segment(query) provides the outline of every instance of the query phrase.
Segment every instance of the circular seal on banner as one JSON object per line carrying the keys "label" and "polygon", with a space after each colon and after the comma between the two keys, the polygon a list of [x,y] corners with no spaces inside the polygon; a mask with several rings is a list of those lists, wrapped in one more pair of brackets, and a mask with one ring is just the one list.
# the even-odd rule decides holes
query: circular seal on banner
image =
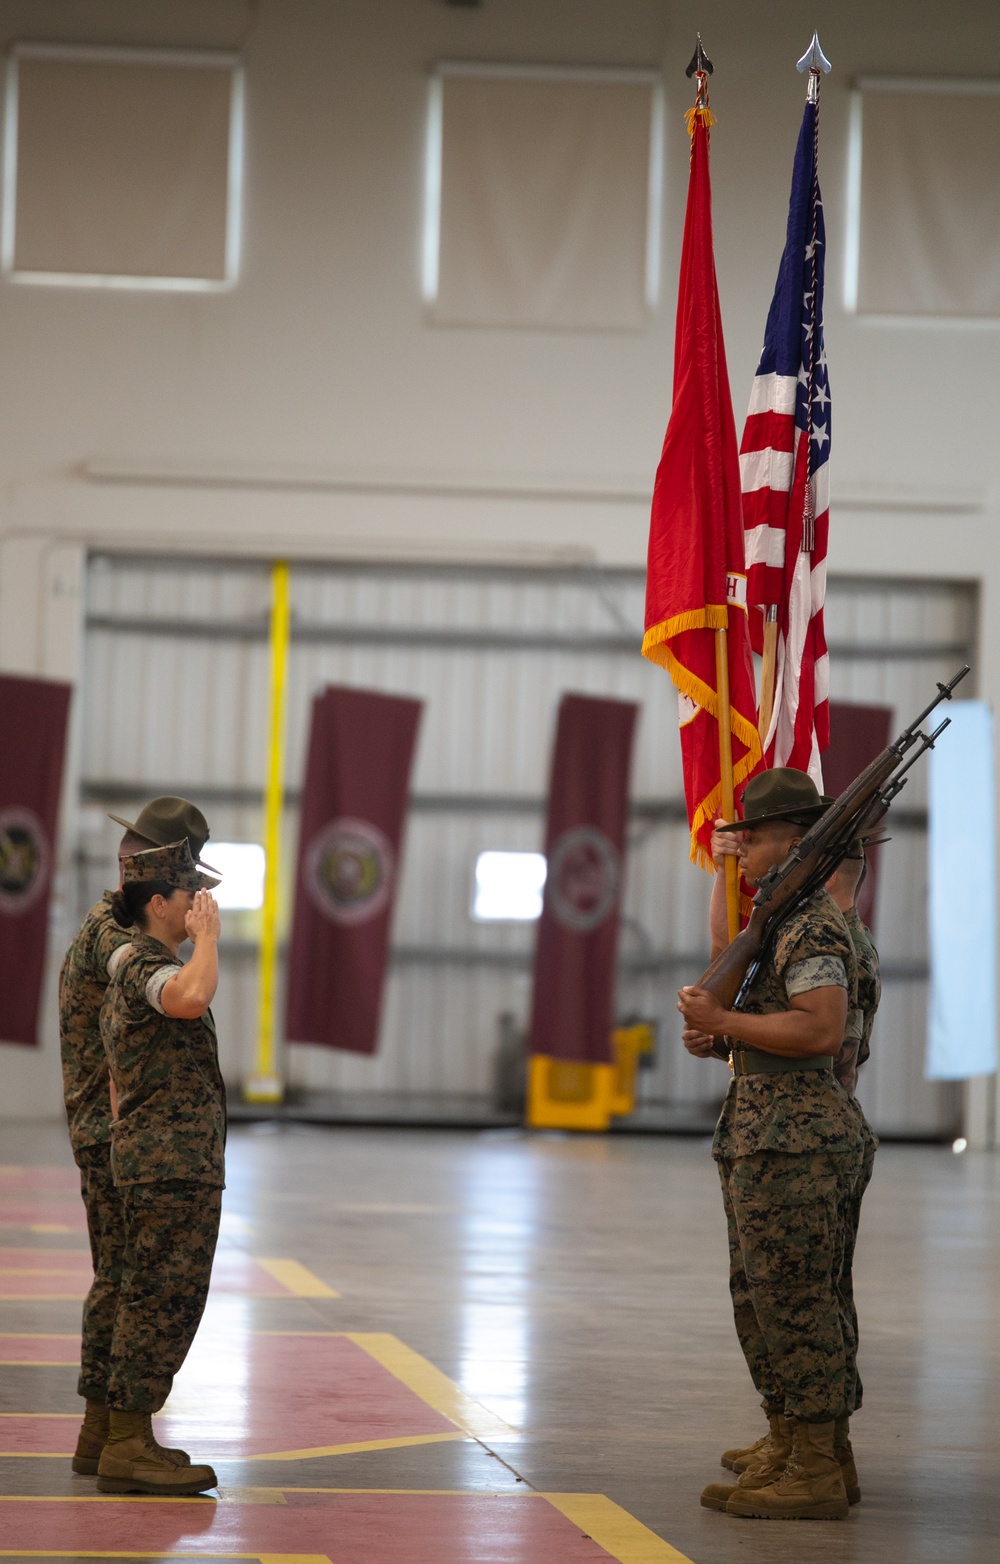
{"label": "circular seal on banner", "polygon": [[546,892],[554,916],[565,928],[587,934],[600,926],[612,912],[616,903],[620,881],[620,861],[618,852],[605,834],[594,826],[581,826],[567,831],[558,839],[550,856]]}
{"label": "circular seal on banner", "polygon": [[46,883],[50,857],[48,841],[42,822],[32,810],[18,806],[0,807],[0,912],[17,915],[29,909],[42,893]]}
{"label": "circular seal on banner", "polygon": [[341,817],[328,823],[314,837],[306,853],[304,869],[307,888],[319,910],[336,923],[360,924],[373,918],[385,909],[391,894],[394,869],[394,855],[392,844],[381,830],[369,822],[349,817]]}

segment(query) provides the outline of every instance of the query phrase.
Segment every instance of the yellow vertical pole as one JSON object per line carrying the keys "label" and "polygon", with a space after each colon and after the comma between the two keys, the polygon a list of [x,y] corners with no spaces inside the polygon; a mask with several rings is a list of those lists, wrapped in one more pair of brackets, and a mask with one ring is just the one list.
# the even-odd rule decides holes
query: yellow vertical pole
{"label": "yellow vertical pole", "polygon": [[270,634],[270,684],[268,758],[265,804],[265,879],[260,942],[260,975],[257,1048],[254,1072],[245,1084],[244,1097],[249,1102],[281,1102],[285,1090],[277,1065],[275,1001],[279,929],[280,842],[283,793],[287,671],[290,636],[289,566],[284,560],[273,565]]}
{"label": "yellow vertical pole", "polygon": [[[735,821],[734,775],[732,753],[731,720],[727,640],[727,629],[721,628],[716,631],[716,658],[717,690],[719,713],[718,718],[722,804],[721,813],[726,822]],[[728,934],[731,941],[740,932],[740,915],[739,865],[735,856],[726,855],[725,864]]]}

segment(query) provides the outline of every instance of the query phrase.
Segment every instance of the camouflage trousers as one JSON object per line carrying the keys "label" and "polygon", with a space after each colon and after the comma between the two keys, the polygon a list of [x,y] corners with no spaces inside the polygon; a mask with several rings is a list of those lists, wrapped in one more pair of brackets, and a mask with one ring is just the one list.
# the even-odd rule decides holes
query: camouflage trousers
{"label": "camouflage trousers", "polygon": [[110,1164],[110,1144],[80,1147],[75,1154],[81,1176],[81,1192],[86,1210],[94,1280],[84,1304],[82,1326],[81,1370],[78,1383],[78,1395],[103,1402],[106,1396],[109,1357],[121,1282],[125,1245],[125,1223],[121,1196],[113,1181]]}
{"label": "camouflage trousers", "polygon": [[109,1361],[107,1403],[112,1409],[157,1412],[163,1405],[194,1338],[205,1307],[219,1227],[223,1189],[189,1181],[171,1180],[121,1186],[125,1218],[126,1242],[120,1295],[115,1320]]}
{"label": "camouflage trousers", "polygon": [[848,1413],[861,1409],[863,1400],[863,1385],[857,1369],[857,1349],[859,1337],[858,1317],[854,1299],[853,1278],[853,1264],[859,1228],[862,1200],[872,1177],[878,1139],[858,1108],[862,1143],[861,1160],[857,1178],[845,1189],[841,1215],[844,1233],[842,1271],[838,1291],[845,1341],[850,1343],[852,1350],[848,1353],[847,1408]]}
{"label": "camouflage trousers", "polygon": [[764,1152],[719,1162],[729,1236],[731,1292],[737,1333],[752,1377],[766,1411],[818,1422],[830,1421],[850,1409],[856,1342],[839,1296],[845,1251],[844,1214],[848,1193],[859,1181],[861,1143],[854,1151],[795,1154]]}

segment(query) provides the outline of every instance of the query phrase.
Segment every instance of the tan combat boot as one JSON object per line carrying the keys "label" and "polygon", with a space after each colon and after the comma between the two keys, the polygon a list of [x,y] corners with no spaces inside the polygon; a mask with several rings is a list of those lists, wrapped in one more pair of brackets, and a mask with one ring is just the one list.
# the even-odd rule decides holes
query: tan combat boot
{"label": "tan combat boot", "polygon": [[108,1410],[104,1402],[88,1398],[85,1402],[85,1413],[78,1437],[76,1448],[72,1461],[72,1472],[83,1475],[97,1475],[99,1459],[108,1436]]}
{"label": "tan combat boot", "polygon": [[[109,1413],[105,1402],[87,1398],[85,1405],[85,1413],[72,1462],[72,1472],[83,1475],[94,1475],[98,1473],[99,1460],[108,1437],[109,1427]],[[160,1446],[153,1436],[156,1447],[162,1456],[176,1466],[190,1466],[190,1458],[184,1450]]]}
{"label": "tan combat boot", "polygon": [[178,1496],[193,1495],[217,1486],[217,1478],[212,1468],[206,1465],[178,1465],[161,1450],[152,1434],[151,1413],[110,1409],[108,1438],[98,1464],[97,1488],[100,1492],[119,1494],[135,1493]]}
{"label": "tan combat boot", "polygon": [[849,1507],[841,1466],[834,1449],[834,1422],[812,1423],[794,1420],[792,1424],[792,1449],[784,1470],[778,1478],[762,1489],[737,1487],[727,1503],[726,1514],[768,1519],[846,1519]]}
{"label": "tan combat boot", "polygon": [[844,1414],[835,1421],[834,1450],[841,1467],[849,1504],[852,1506],[860,1502],[862,1496],[849,1433],[849,1414]]}
{"label": "tan combat boot", "polygon": [[[757,1456],[742,1470],[736,1485],[721,1483],[709,1484],[701,1494],[700,1502],[703,1507],[721,1511],[726,1510],[730,1498],[740,1489],[765,1487],[774,1482],[783,1471],[792,1449],[791,1427],[787,1419],[778,1416],[770,1418],[771,1430],[766,1438],[757,1442]],[[726,1452],[730,1454],[743,1452]]]}
{"label": "tan combat boot", "polygon": [[768,1415],[769,1431],[749,1446],[732,1448],[724,1451],[720,1459],[722,1466],[739,1474],[748,1467],[768,1458],[773,1440],[777,1417]]}

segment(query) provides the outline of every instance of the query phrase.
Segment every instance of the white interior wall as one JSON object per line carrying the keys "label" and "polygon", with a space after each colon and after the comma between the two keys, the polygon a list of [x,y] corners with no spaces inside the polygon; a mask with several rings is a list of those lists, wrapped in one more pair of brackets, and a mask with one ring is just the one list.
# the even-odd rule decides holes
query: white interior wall
{"label": "white interior wall", "polygon": [[[7,393],[0,435],[0,667],[74,677],[80,664],[75,609],[79,557],[88,545],[109,544],[315,555],[557,558],[582,554],[611,563],[642,563],[651,479],[668,411],[677,259],[686,174],[686,64],[698,26],[715,61],[713,151],[717,261],[736,409],[749,389],[780,250],[803,84],[793,71],[812,22],[794,0],[759,8],[718,0],[710,12],[688,0],[487,0],[481,9],[450,8],[430,0],[258,0],[165,0],[156,6],[24,0],[0,4],[0,38],[242,48],[247,68],[247,188],[242,281],[230,294],[193,297],[0,286],[0,355]],[[425,320],[418,290],[426,72],[437,58],[663,66],[668,91],[663,303],[647,331],[622,335],[435,328]],[[821,33],[836,72],[823,84],[822,173],[829,236],[827,338],[836,408],[830,568],[841,574],[939,576],[982,583],[978,692],[995,701],[1000,690],[1000,565],[993,429],[999,421],[998,326],[870,321],[846,316],[841,306],[848,89],[855,75],[1000,73],[995,0],[962,0],[949,8],[906,0],[841,0]],[[55,1098],[49,1057],[3,1050],[12,1107],[48,1109]],[[995,1092],[972,1091],[970,1128],[981,1140],[995,1117]]]}

